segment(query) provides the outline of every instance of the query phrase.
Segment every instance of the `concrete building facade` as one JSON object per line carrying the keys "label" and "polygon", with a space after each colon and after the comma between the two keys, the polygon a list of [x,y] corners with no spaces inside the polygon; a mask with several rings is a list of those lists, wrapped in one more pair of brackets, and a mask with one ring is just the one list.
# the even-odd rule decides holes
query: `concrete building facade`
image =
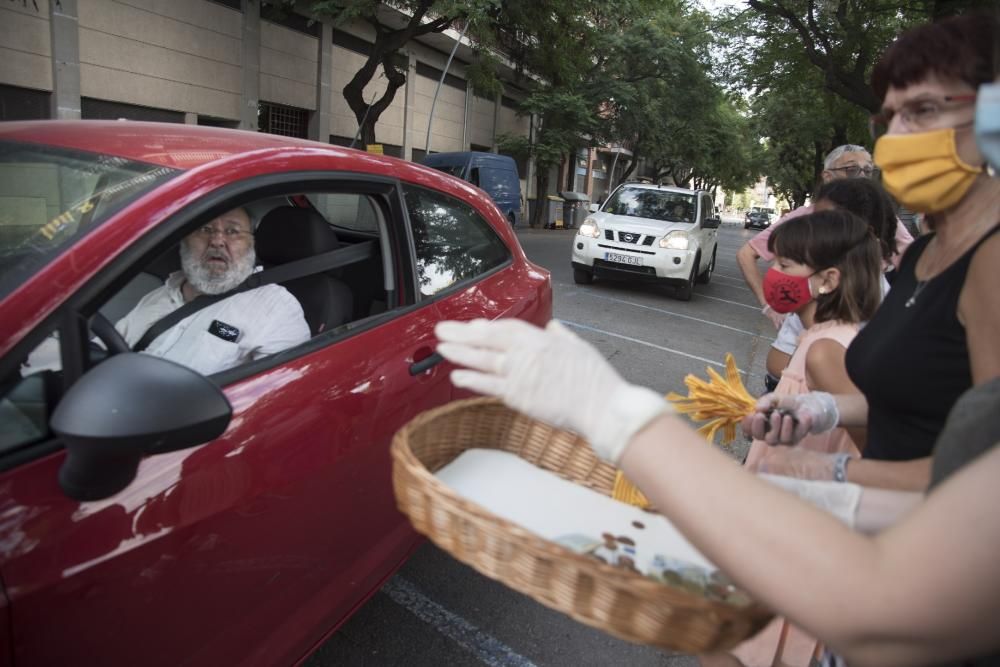
{"label": "concrete building facade", "polygon": [[[309,19],[304,11],[273,16],[259,0],[27,0],[0,4],[0,120],[55,118],[120,118],[215,125],[270,132],[347,145],[356,137],[358,124],[341,91],[364,61],[366,49],[375,36],[371,27],[361,23],[339,26]],[[512,71],[502,94],[491,100],[477,96],[465,80],[465,57],[472,53],[467,42],[462,42],[433,103],[450,50],[461,35],[451,31],[409,42],[399,64],[407,68],[407,82],[377,122],[376,137],[386,154],[418,160],[428,151],[496,150],[496,137],[503,133],[528,136],[530,120],[516,114],[516,102],[523,93],[514,85]],[[376,77],[363,91],[366,101],[382,94],[386,80]],[[525,197],[534,199],[528,164],[519,163]],[[427,133],[432,103],[435,111],[429,139]]]}

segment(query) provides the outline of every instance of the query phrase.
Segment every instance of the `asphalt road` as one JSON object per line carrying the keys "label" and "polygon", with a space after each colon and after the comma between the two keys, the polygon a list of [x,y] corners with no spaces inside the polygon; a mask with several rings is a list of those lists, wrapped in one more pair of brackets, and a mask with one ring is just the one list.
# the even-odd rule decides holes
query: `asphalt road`
{"label": "asphalt road", "polygon": [[[690,656],[673,655],[624,642],[578,623],[478,574],[426,542],[390,581],[305,663],[306,667],[375,666],[509,665],[514,667],[607,665],[693,667],[698,662]],[[761,393],[764,357],[774,333],[743,281],[735,262],[735,252],[754,232],[726,223],[720,229],[716,272],[710,284],[697,286],[691,302],[675,301],[666,289],[597,281],[588,286],[574,284],[569,260],[573,231],[519,229],[518,236],[529,258],[552,272],[555,316],[598,347],[626,379],[663,392],[684,390],[683,377],[690,372],[704,377],[707,363],[721,364],[726,352],[732,352],[751,392]],[[737,446],[732,456],[741,457],[746,447]]]}

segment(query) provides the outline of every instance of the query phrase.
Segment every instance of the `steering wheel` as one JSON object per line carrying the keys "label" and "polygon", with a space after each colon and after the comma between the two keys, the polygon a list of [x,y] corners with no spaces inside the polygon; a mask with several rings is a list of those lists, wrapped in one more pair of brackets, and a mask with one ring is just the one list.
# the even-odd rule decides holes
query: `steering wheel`
{"label": "steering wheel", "polygon": [[106,316],[99,312],[95,312],[90,321],[90,329],[106,347],[110,354],[117,354],[125,352],[131,352],[131,348],[124,338]]}

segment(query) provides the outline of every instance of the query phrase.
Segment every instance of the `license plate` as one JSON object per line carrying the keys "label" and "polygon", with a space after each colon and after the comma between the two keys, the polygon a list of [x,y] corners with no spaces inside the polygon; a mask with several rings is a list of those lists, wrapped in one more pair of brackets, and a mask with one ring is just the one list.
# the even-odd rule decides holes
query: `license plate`
{"label": "license plate", "polygon": [[605,260],[608,261],[637,266],[643,266],[642,256],[634,256],[621,254],[610,252],[605,252]]}

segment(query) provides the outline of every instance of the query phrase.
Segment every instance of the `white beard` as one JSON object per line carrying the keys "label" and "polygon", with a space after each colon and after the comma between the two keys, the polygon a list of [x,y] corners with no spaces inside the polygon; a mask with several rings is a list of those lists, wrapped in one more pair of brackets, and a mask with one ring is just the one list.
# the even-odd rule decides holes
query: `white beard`
{"label": "white beard", "polygon": [[[186,243],[181,242],[180,251],[182,269],[186,279],[199,293],[210,295],[216,295],[230,291],[245,281],[253,272],[255,265],[255,250],[251,247],[240,259],[235,259],[225,273],[221,275],[213,275],[210,268],[204,263],[204,258],[195,258]],[[205,254],[210,255],[212,251],[208,250]]]}

